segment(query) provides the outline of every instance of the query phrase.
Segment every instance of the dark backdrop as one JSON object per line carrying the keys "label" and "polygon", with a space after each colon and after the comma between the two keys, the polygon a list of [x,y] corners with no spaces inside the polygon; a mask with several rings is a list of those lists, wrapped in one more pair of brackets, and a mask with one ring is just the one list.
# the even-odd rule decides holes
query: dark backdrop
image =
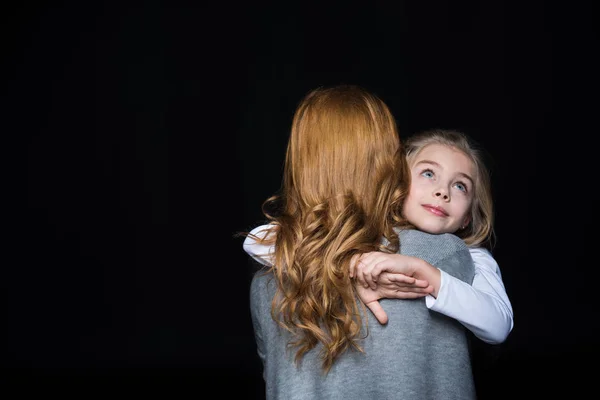
{"label": "dark backdrop", "polygon": [[490,153],[499,242],[495,251],[514,310],[515,328],[503,346],[476,346],[475,371],[482,400],[521,394],[544,397],[562,392],[582,393],[594,387],[593,364],[599,355],[596,322],[597,261],[591,257],[592,222],[597,206],[594,142],[598,62],[594,7],[534,2],[497,3],[493,2],[247,2],[243,4],[202,5],[198,2],[67,2],[22,2],[3,12],[3,137],[22,139],[27,150],[25,175],[27,184],[23,213],[7,210],[17,223],[9,232],[1,282],[4,295],[3,381],[22,391],[63,394],[126,388],[135,394],[152,394],[159,390],[203,396],[214,388],[223,397],[262,398],[263,384],[251,328],[247,294],[253,265],[234,234],[263,222],[260,203],[279,188],[286,142],[294,108],[305,92],[320,85],[355,83],[374,91],[391,106],[403,136],[430,127],[458,128],[475,137]]}

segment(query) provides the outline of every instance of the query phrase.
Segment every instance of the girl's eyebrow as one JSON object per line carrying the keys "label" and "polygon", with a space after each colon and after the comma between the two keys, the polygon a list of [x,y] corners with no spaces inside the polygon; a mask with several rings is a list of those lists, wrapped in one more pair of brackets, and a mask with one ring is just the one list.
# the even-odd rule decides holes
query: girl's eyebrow
{"label": "girl's eyebrow", "polygon": [[[417,166],[421,164],[429,164],[437,167],[441,169],[443,169],[443,167],[438,163],[434,161],[430,160],[420,160],[414,165]],[[474,181],[468,174],[461,172],[459,172],[456,174],[470,181],[471,185],[474,186]]]}
{"label": "girl's eyebrow", "polygon": [[440,164],[434,161],[430,160],[419,160],[415,165],[415,166],[421,164],[430,164],[436,166],[440,168],[442,168]]}

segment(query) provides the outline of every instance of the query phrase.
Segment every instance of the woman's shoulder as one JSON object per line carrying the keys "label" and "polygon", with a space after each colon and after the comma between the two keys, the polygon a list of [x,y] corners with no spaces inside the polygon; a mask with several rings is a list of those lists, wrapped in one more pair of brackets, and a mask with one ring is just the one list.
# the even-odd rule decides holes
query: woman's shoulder
{"label": "woman's shoulder", "polygon": [[401,230],[398,232],[400,240],[400,253],[413,256],[427,260],[432,263],[430,260],[439,260],[457,253],[463,253],[468,254],[468,248],[462,239],[455,235],[450,233],[440,234],[432,234],[413,229]]}
{"label": "woman's shoulder", "polygon": [[264,266],[254,272],[251,280],[250,287],[250,296],[255,300],[269,294],[274,291],[275,287],[275,277],[270,268]]}
{"label": "woman's shoulder", "polygon": [[429,246],[434,244],[448,246],[453,249],[460,250],[464,250],[468,249],[464,241],[457,236],[451,233],[437,234],[432,234],[414,229],[405,229],[398,231],[401,243],[402,242],[416,246]]}

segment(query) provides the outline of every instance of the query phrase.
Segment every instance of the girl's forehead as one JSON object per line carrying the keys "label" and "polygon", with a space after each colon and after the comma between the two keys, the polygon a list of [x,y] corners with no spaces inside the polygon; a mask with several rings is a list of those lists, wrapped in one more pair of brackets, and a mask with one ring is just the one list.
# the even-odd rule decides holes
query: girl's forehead
{"label": "girl's forehead", "polygon": [[416,154],[410,160],[411,167],[418,163],[429,161],[439,164],[443,167],[448,168],[464,170],[463,172],[469,175],[474,176],[476,172],[475,164],[471,158],[461,150],[455,147],[443,144],[433,143],[425,146]]}
{"label": "girl's forehead", "polygon": [[436,155],[440,156],[452,153],[459,153],[464,155],[464,153],[457,148],[446,144],[436,143],[431,143],[426,145],[422,148],[420,150],[417,154],[417,159],[425,156],[430,157],[435,157]]}

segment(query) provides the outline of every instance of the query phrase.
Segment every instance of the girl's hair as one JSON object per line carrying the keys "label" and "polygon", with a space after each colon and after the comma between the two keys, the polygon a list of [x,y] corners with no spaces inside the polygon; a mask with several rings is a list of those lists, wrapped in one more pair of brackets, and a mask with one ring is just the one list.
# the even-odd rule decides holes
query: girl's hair
{"label": "girl's hair", "polygon": [[285,161],[283,185],[280,191],[263,203],[263,213],[274,226],[272,234],[265,238],[253,237],[260,244],[274,245],[273,273],[277,283],[277,292],[272,305],[272,317],[293,335],[289,345],[296,347],[296,361],[320,343],[323,370],[327,373],[335,359],[350,348],[362,351],[357,341],[361,338],[362,319],[366,316],[364,307],[359,309],[354,285],[349,276],[349,262],[355,254],[373,251],[396,252],[399,248],[399,238],[393,228],[404,224],[401,207],[407,194],[410,174],[400,141],[395,120],[385,103],[375,95],[357,86],[343,85],[330,88],[319,88],[308,93],[298,106],[294,115]]}
{"label": "girl's hair", "polygon": [[456,130],[434,129],[420,132],[410,137],[406,142],[406,153],[408,164],[412,166],[418,154],[426,147],[432,144],[437,144],[451,147],[465,154],[474,164],[476,173],[475,180],[475,189],[471,212],[470,224],[455,233],[469,246],[484,246],[491,250],[495,239],[493,226],[494,220],[494,213],[490,177],[489,173],[484,161],[484,150],[477,145],[475,141],[464,133]]}

